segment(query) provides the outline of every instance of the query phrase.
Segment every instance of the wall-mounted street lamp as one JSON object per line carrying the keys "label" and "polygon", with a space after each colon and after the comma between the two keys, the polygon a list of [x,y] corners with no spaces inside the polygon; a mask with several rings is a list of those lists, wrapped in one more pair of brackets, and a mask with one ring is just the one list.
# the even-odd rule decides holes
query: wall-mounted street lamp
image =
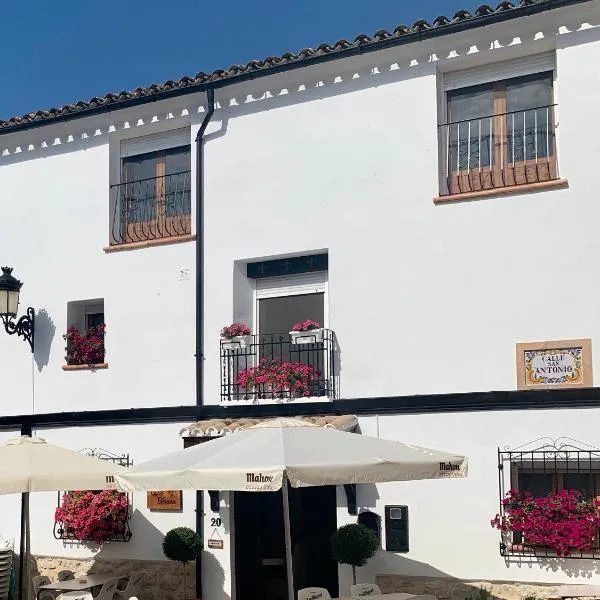
{"label": "wall-mounted street lamp", "polygon": [[4,325],[5,331],[10,335],[16,334],[29,343],[32,353],[34,349],[34,330],[35,314],[33,308],[28,307],[26,313],[15,322],[18,310],[20,290],[23,284],[12,275],[12,268],[6,267],[1,267],[2,273],[0,277],[0,318]]}

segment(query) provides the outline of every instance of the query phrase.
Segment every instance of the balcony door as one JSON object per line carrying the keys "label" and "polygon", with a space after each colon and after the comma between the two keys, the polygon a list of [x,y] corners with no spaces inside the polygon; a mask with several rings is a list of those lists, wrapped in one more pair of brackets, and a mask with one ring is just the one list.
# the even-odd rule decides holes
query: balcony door
{"label": "balcony door", "polygon": [[310,319],[324,325],[325,315],[325,292],[291,295],[258,299],[258,331],[259,335],[281,334],[285,340],[289,342],[289,332],[294,324]]}
{"label": "balcony door", "polygon": [[319,374],[310,389],[310,396],[326,396],[330,393],[331,355],[332,341],[328,331],[319,342],[298,344],[293,343],[289,334],[295,324],[309,319],[317,322],[324,328],[328,327],[327,294],[327,271],[268,278],[257,281],[256,293],[255,330],[258,334],[256,356],[259,361],[274,361],[306,365],[311,367]]}

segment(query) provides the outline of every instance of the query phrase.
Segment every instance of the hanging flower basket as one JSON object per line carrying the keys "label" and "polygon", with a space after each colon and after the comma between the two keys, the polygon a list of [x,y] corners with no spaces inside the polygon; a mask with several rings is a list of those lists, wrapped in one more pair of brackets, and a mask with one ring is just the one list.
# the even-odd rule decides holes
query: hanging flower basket
{"label": "hanging flower basket", "polygon": [[311,344],[323,342],[323,335],[324,331],[319,322],[308,319],[308,320],[295,324],[289,333],[292,344]]}

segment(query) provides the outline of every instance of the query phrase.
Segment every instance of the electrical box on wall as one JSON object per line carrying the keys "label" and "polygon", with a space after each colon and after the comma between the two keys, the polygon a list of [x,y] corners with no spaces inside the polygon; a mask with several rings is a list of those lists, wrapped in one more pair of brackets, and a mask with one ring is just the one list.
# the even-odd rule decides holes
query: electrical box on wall
{"label": "electrical box on wall", "polygon": [[408,511],[408,506],[397,505],[385,506],[385,521],[386,543],[386,550],[394,552],[409,552],[409,534]]}

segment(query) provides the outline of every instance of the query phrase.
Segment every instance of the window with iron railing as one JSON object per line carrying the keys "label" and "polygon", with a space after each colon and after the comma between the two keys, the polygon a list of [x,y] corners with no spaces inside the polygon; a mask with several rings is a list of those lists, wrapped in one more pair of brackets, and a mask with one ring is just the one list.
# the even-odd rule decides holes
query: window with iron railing
{"label": "window with iron railing", "polygon": [[[500,517],[510,519],[511,509],[523,501],[530,506],[563,493],[577,494],[567,499],[575,515],[586,509],[600,519],[600,449],[566,438],[554,440],[544,438],[516,448],[498,449],[498,460]],[[527,537],[535,534],[535,516],[525,531],[514,531],[509,528],[501,533],[500,554],[506,558],[515,557],[519,560],[524,556],[554,557],[557,553],[550,545],[532,541]],[[599,559],[600,555],[600,532],[595,528],[587,548],[575,547],[569,549],[562,557]],[[555,531],[570,516],[564,507],[558,507],[560,497],[552,510],[557,513],[550,516],[556,522]],[[526,494],[530,499],[519,498],[518,494]]]}
{"label": "window with iron railing", "polygon": [[446,122],[439,126],[442,178],[441,195],[457,194],[550,181],[558,179],[555,132],[555,105],[553,101],[553,72],[549,72],[463,88],[446,92]]}
{"label": "window with iron railing", "polygon": [[111,186],[113,211],[110,244],[115,245],[168,238],[191,234],[191,170],[190,145],[130,156],[122,159],[121,170],[121,183]]}

